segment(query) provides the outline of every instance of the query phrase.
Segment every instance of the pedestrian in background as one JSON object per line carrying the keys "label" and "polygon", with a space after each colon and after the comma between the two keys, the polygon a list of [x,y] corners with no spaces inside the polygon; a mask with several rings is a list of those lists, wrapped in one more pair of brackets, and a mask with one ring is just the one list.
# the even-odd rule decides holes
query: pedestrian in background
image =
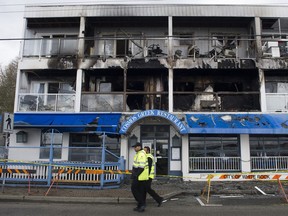
{"label": "pedestrian in background", "polygon": [[133,209],[135,210],[133,211],[143,212],[145,211],[146,203],[146,183],[149,178],[148,171],[148,164],[146,152],[142,149],[142,144],[138,142],[136,144],[132,146],[134,149],[136,153],[134,157],[133,164],[131,179],[132,179],[131,190],[134,197],[137,202],[137,207]]}
{"label": "pedestrian in background", "polygon": [[143,148],[147,155],[148,165],[149,174],[149,178],[146,183],[146,192],[158,203],[158,207],[160,207],[163,201],[163,197],[159,196],[151,187],[152,181],[155,177],[155,161],[153,156],[150,152],[150,147],[146,146]]}

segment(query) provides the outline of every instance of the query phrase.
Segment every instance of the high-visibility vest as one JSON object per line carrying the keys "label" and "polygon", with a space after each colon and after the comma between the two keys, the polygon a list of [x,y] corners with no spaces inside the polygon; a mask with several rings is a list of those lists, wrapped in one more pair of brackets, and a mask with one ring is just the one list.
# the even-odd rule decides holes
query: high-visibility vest
{"label": "high-visibility vest", "polygon": [[133,166],[135,168],[144,168],[144,169],[140,175],[138,176],[138,180],[140,181],[144,181],[149,179],[149,177],[148,162],[146,152],[143,150],[141,150],[137,152],[134,157]]}
{"label": "high-visibility vest", "polygon": [[[155,161],[153,155],[150,153],[148,153],[147,156],[147,158],[151,158],[152,161],[151,168],[149,176],[149,178],[154,179],[155,177]],[[148,173],[149,171],[149,166],[148,168]]]}

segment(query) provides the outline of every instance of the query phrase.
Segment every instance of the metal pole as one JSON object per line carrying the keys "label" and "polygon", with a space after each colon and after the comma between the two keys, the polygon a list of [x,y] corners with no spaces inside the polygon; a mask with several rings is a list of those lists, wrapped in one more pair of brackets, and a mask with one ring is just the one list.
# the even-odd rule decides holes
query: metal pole
{"label": "metal pole", "polygon": [[[102,142],[102,150],[101,165],[101,171],[102,169],[104,172],[105,167],[105,140],[106,134],[104,131]],[[103,174],[101,174],[100,182],[100,186],[102,190],[104,186],[104,175],[105,175],[103,171]]]}
{"label": "metal pole", "polygon": [[54,129],[52,129],[51,138],[50,148],[49,161],[48,172],[48,176],[47,185],[50,185],[51,183],[52,176],[52,172],[53,156],[53,147],[54,133]]}

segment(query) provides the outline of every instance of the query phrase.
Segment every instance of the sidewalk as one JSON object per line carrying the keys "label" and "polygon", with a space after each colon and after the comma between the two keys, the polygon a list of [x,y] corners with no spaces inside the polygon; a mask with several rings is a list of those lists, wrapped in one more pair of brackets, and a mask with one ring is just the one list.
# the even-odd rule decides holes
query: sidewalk
{"label": "sidewalk", "polygon": [[[37,201],[59,202],[82,203],[130,203],[135,202],[131,192],[129,183],[124,183],[120,188],[114,189],[74,189],[60,188],[55,185],[48,191],[49,188],[37,187],[31,187],[29,192],[29,187],[10,187],[8,186],[2,187],[0,194],[0,201]],[[277,181],[247,181],[237,182],[211,182],[210,190],[210,194],[247,194],[251,195],[256,194],[262,193],[254,187],[256,187],[265,193],[270,194],[279,194],[280,190],[280,187]],[[184,182],[180,180],[160,180],[152,182],[152,186],[154,190],[166,199],[169,199],[181,194],[189,194],[195,196],[200,196],[203,192],[208,190],[208,186],[207,182]],[[287,194],[288,182],[283,181],[282,185]],[[154,201],[148,196],[148,202]]]}

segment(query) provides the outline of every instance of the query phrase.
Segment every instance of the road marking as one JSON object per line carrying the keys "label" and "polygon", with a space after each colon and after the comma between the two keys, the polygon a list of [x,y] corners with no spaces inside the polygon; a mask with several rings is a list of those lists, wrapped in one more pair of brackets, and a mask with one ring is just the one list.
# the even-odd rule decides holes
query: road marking
{"label": "road marking", "polygon": [[263,191],[259,188],[260,187],[255,186],[255,190],[256,189],[264,195],[268,195]]}
{"label": "road marking", "polygon": [[245,196],[242,195],[222,195],[224,196],[219,196],[219,198],[241,198]]}
{"label": "road marking", "polygon": [[211,206],[211,207],[214,206],[224,206],[221,204],[204,204],[200,198],[198,196],[196,199],[200,204],[202,206],[208,206],[206,207]]}

